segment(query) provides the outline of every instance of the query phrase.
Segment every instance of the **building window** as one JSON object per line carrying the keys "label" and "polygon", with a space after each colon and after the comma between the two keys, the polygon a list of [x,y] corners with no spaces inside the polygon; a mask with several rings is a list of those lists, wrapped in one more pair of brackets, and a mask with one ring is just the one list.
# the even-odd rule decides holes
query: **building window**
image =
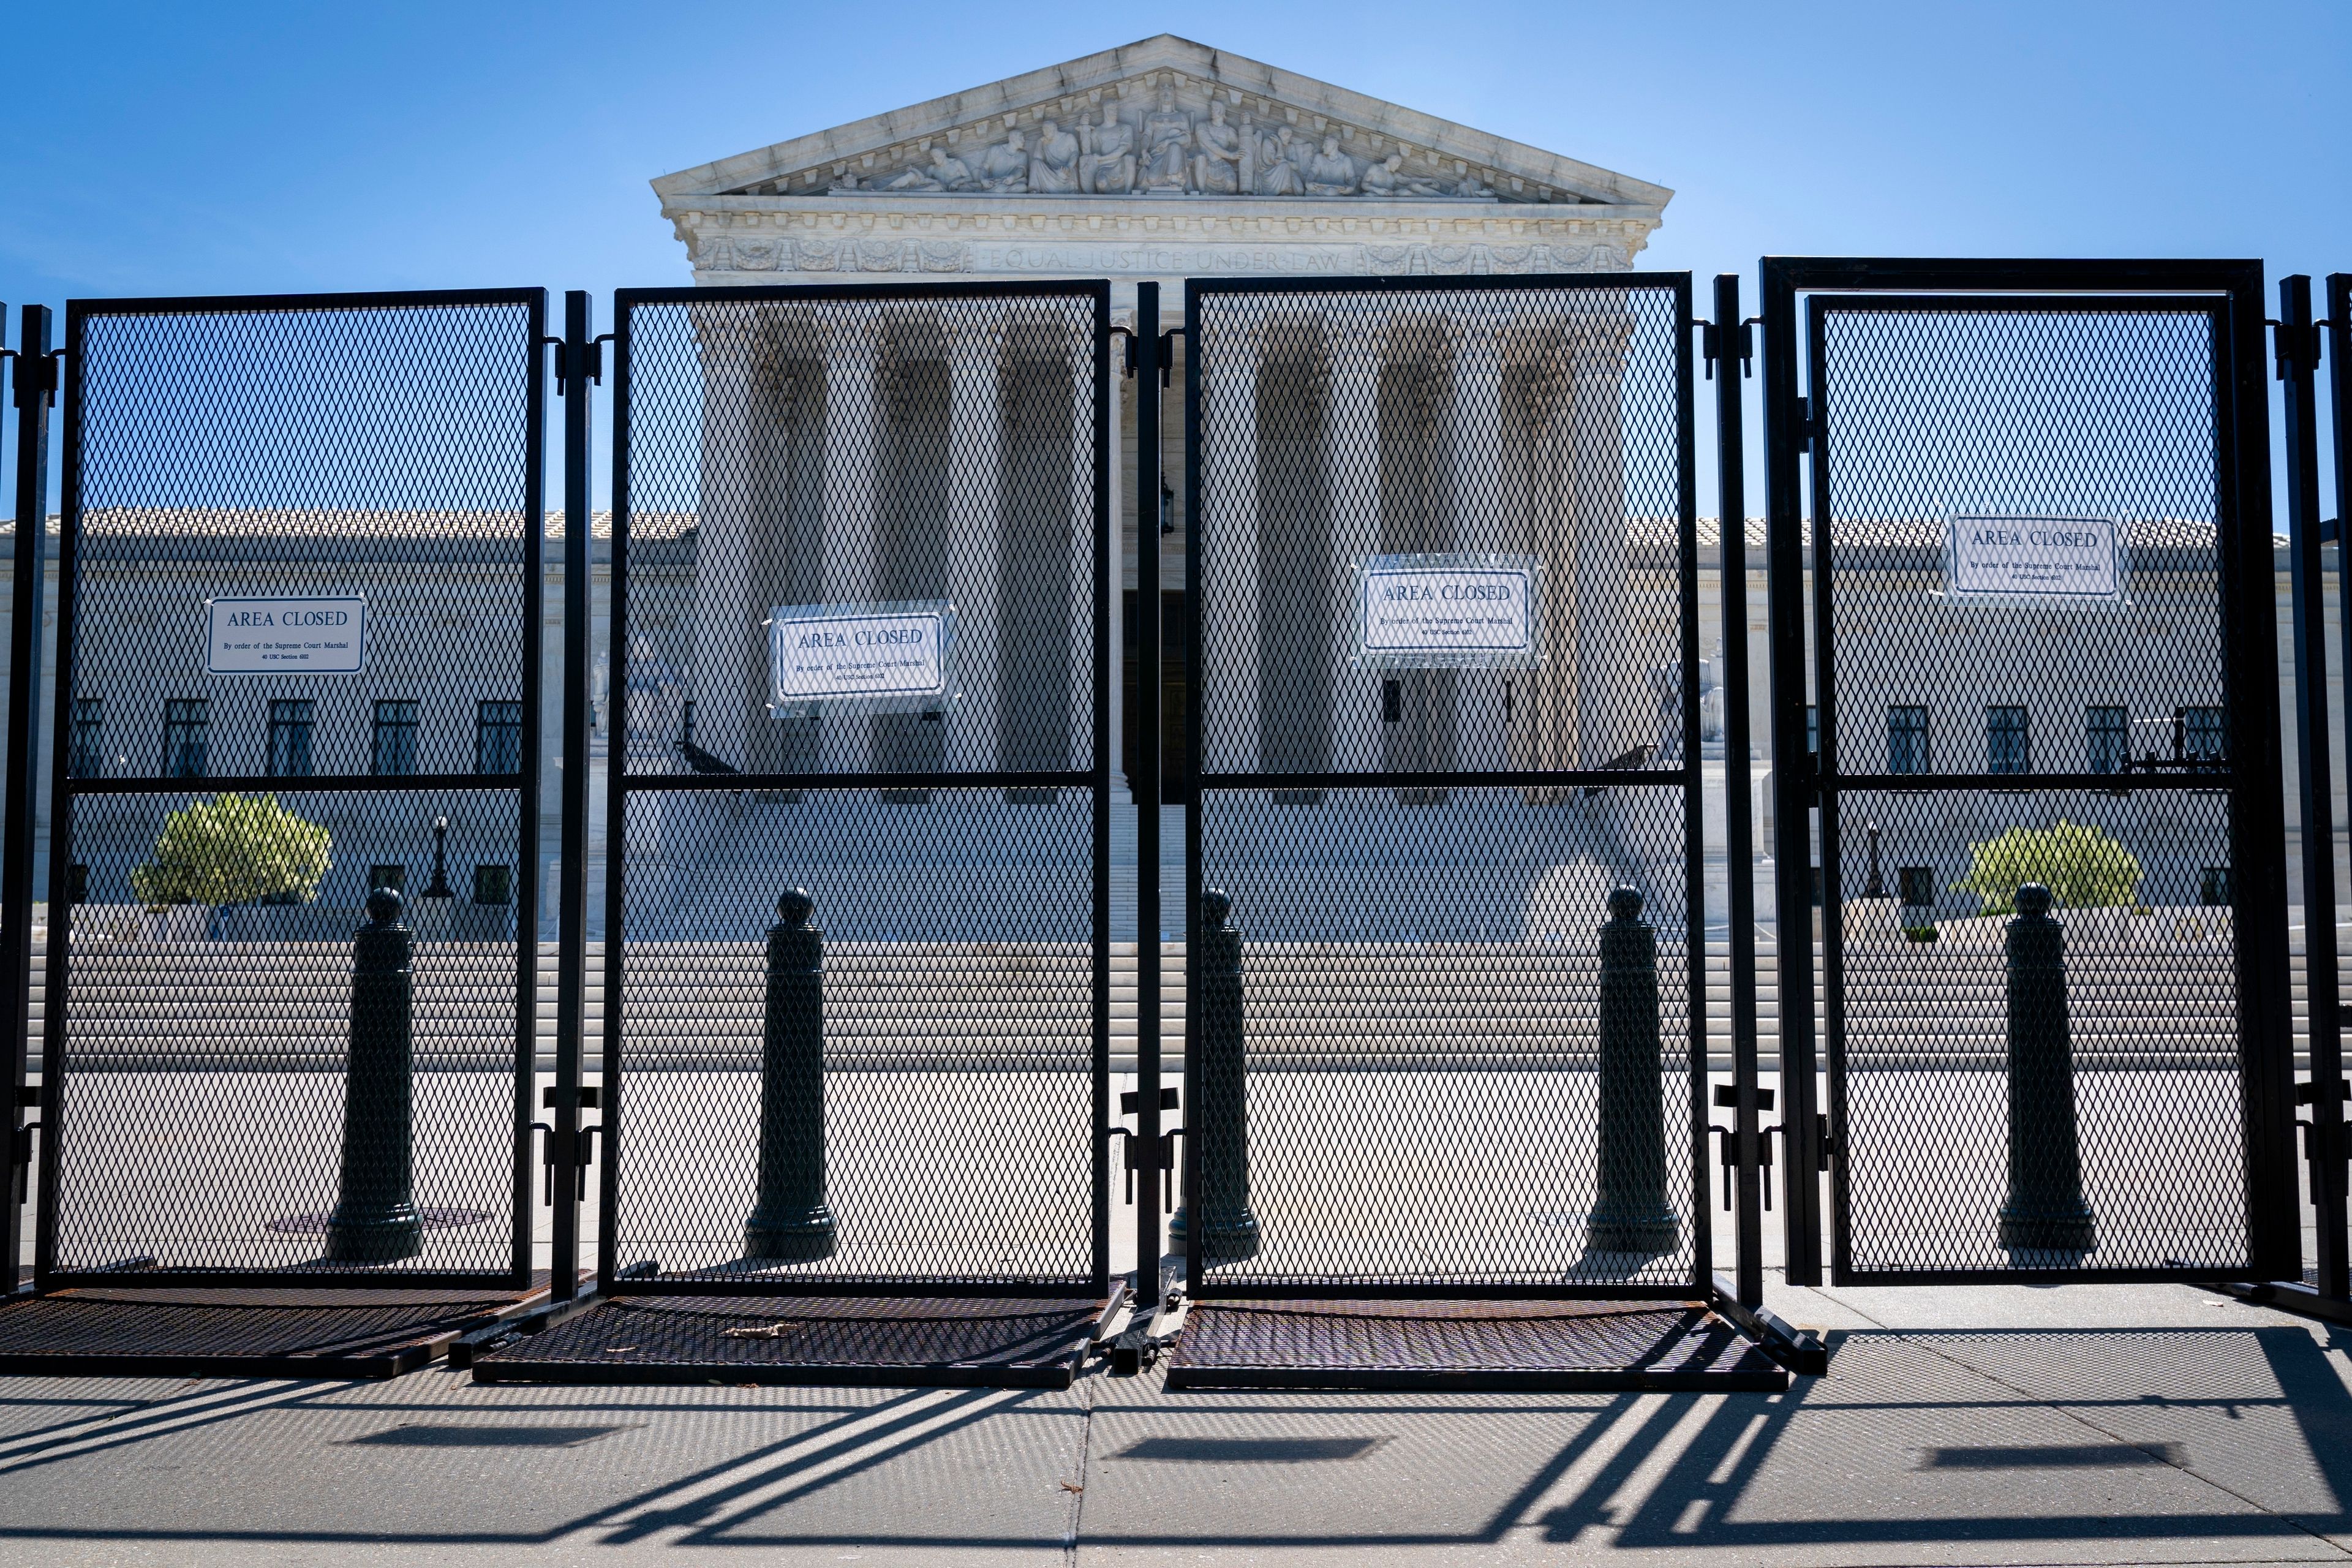
{"label": "building window", "polygon": [[269,703],[268,774],[281,777],[307,777],[312,774],[313,702],[300,700],[277,700]]}
{"label": "building window", "polygon": [[2114,773],[2123,772],[2129,760],[2128,710],[2122,706],[2095,706],[2086,707],[2085,732],[2087,769],[2094,773]]}
{"label": "building window", "polygon": [[2216,706],[2187,706],[2176,710],[2176,748],[2179,760],[2193,763],[2221,763],[2226,761],[2226,737],[2222,708]]}
{"label": "building window", "polygon": [[207,773],[209,708],[208,700],[166,700],[163,772],[167,778],[204,778]]}
{"label": "building window", "polygon": [[77,698],[74,703],[73,731],[68,765],[71,775],[78,778],[102,777],[105,770],[103,723],[103,700],[97,698]]}
{"label": "building window", "polygon": [[78,904],[88,901],[89,867],[85,862],[72,862],[68,868],[68,902]]}
{"label": "building window", "polygon": [[477,864],[473,871],[473,902],[478,905],[504,906],[512,903],[511,867],[501,864]]}
{"label": "building window", "polygon": [[2231,903],[2230,870],[2227,867],[2206,867],[2200,868],[2199,881],[2199,900],[2201,905],[2211,907],[2225,907]]}
{"label": "building window", "polygon": [[1930,771],[1929,751],[1928,710],[1924,706],[1893,705],[1887,710],[1888,771],[1895,773],[1925,773]]}
{"label": "building window", "polygon": [[522,704],[519,701],[485,700],[478,703],[476,763],[476,772],[484,774],[515,774],[520,772],[522,725]]}
{"label": "building window", "polygon": [[1916,908],[1931,908],[1937,903],[1934,867],[1907,866],[1897,868],[1898,897],[1901,905]]}
{"label": "building window", "polygon": [[372,770],[374,774],[391,776],[413,774],[417,771],[416,762],[419,702],[413,700],[376,700],[374,710]]}
{"label": "building window", "polygon": [[1806,709],[1806,747],[1808,754],[1818,756],[1820,752],[1819,710],[1816,704],[1807,704]]}
{"label": "building window", "polygon": [[1993,773],[2026,773],[2032,770],[2028,710],[2022,706],[1989,706],[1987,710],[1988,772]]}

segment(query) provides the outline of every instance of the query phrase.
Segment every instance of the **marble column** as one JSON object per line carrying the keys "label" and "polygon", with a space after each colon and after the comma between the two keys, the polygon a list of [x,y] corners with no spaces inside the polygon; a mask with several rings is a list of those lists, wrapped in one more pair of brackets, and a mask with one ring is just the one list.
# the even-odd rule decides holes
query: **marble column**
{"label": "marble column", "polygon": [[1093,315],[1090,304],[1070,306],[1071,438],[1074,449],[1067,505],[1069,520],[1066,578],[1068,610],[1066,699],[1070,738],[1064,766],[1075,768],[1090,765],[1094,759],[1094,619],[1097,522],[1095,507],[1097,470]]}
{"label": "marble column", "polygon": [[1633,323],[1623,306],[1597,293],[1573,340],[1570,397],[1573,467],[1572,523],[1574,585],[1572,634],[1576,649],[1575,721],[1578,766],[1599,767],[1636,744],[1654,743],[1660,737],[1641,722],[1626,655],[1634,641],[1628,621],[1628,525],[1622,465],[1620,390]]}
{"label": "marble column", "polygon": [[960,770],[984,771],[998,766],[997,703],[997,629],[1000,615],[1002,535],[999,509],[1003,426],[1000,375],[1003,322],[959,318],[948,323],[950,366],[950,452],[947,592],[956,614],[955,667],[962,695],[949,719],[949,766]]}
{"label": "marble column", "polygon": [[[756,328],[740,308],[720,307],[698,314],[696,329],[704,367],[699,517],[694,568],[693,660],[689,697],[695,703],[696,743],[736,766],[745,766],[747,731],[755,715],[763,722],[767,663],[760,622],[767,608],[752,603],[751,533],[757,501],[754,466],[760,397],[755,372]],[[666,752],[678,737],[673,733],[660,738]]]}
{"label": "marble column", "polygon": [[[880,346],[875,320],[860,315],[829,322],[824,343],[825,373],[821,585],[825,604],[853,605],[871,598],[875,563],[878,446]],[[819,725],[821,767],[845,772],[865,771],[873,764],[872,716],[827,714]]]}
{"label": "marble column", "polygon": [[1345,319],[1326,336],[1330,365],[1330,394],[1325,407],[1325,450],[1331,535],[1327,588],[1332,704],[1330,766],[1335,772],[1381,768],[1381,693],[1384,672],[1356,669],[1351,664],[1358,628],[1356,574],[1363,559],[1380,551],[1381,429],[1379,397],[1382,331],[1372,320]]}
{"label": "marble column", "polygon": [[[1548,324],[1530,366],[1528,395],[1534,401],[1529,424],[1536,434],[1528,456],[1528,538],[1542,567],[1541,605],[1545,661],[1538,668],[1518,672],[1512,678],[1515,698],[1510,733],[1511,765],[1523,768],[1568,769],[1579,765],[1575,695],[1579,682],[1575,531],[1578,460],[1574,393],[1579,325],[1574,321]],[[1534,792],[1530,798],[1553,798],[1551,792]]]}
{"label": "marble column", "polygon": [[[1193,700],[1202,703],[1204,772],[1256,771],[1260,755],[1257,508],[1257,372],[1261,347],[1245,333],[1221,334],[1213,359],[1203,359],[1204,405],[1201,416],[1201,541],[1202,581],[1191,586],[1201,597],[1202,646]],[[1139,548],[1157,547],[1156,498],[1139,498]]]}
{"label": "marble column", "polygon": [[[1503,321],[1494,307],[1481,302],[1459,309],[1452,318],[1452,351],[1444,417],[1444,537],[1427,540],[1424,548],[1439,552],[1494,552],[1508,544],[1502,525],[1504,444],[1502,383]],[[1434,769],[1465,766],[1459,737],[1466,730],[1475,740],[1489,733],[1499,718],[1503,679],[1488,672],[1426,671],[1418,701],[1408,703],[1407,718],[1419,727],[1422,765]],[[1486,723],[1464,721],[1463,707],[1473,700],[1493,702],[1496,710]]]}
{"label": "marble column", "polygon": [[1108,631],[1108,657],[1109,747],[1112,802],[1122,805],[1129,799],[1122,763],[1125,731],[1124,697],[1124,620],[1125,616],[1123,550],[1125,468],[1123,441],[1125,380],[1119,371],[1118,350],[1115,346],[1108,385],[1108,545],[1105,571],[1109,616]]}

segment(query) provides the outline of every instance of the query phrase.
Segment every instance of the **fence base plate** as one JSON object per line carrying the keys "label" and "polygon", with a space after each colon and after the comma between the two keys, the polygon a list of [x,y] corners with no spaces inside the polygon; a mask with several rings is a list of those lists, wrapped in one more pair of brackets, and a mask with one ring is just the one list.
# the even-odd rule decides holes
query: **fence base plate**
{"label": "fence base plate", "polygon": [[1169,1363],[1168,1387],[1181,1389],[1317,1389],[1780,1392],[1789,1387],[1789,1373],[1734,1327],[1696,1301],[1273,1300],[1195,1301]]}
{"label": "fence base plate", "polygon": [[548,1277],[541,1271],[529,1290],[365,1288],[211,1288],[196,1285],[81,1287],[39,1294],[23,1292],[0,1300],[0,1375],[389,1378],[417,1369],[440,1356],[457,1337],[546,1300]]}
{"label": "fence base plate", "polygon": [[477,1382],[682,1384],[701,1383],[882,1386],[1069,1387],[1109,1303],[1100,1299],[904,1298],[630,1295],[603,1301],[537,1333],[474,1357]]}

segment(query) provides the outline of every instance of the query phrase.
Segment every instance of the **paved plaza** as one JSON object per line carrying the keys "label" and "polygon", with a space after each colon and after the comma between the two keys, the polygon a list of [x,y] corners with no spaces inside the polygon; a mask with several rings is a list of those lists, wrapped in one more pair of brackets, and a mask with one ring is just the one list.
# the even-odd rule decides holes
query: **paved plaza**
{"label": "paved plaza", "polygon": [[2187,1287],[1790,1290],[1774,1286],[1772,1306],[1828,1333],[1832,1372],[1778,1395],[1208,1394],[1165,1391],[1157,1373],[1118,1380],[1098,1362],[1068,1391],[484,1387],[442,1366],[383,1384],[0,1379],[0,1563],[1501,1563],[1612,1560],[1662,1564],[2304,1563],[2352,1559],[2352,1334]]}

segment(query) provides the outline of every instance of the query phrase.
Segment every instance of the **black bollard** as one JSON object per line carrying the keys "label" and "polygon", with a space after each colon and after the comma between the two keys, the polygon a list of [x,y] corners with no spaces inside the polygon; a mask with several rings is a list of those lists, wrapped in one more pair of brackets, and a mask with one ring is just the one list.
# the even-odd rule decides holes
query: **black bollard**
{"label": "black bollard", "polygon": [[[1186,1135],[1193,1140],[1197,1168],[1202,1258],[1204,1265],[1233,1264],[1255,1257],[1261,1247],[1260,1222],[1250,1207],[1246,1069],[1240,934],[1231,922],[1232,900],[1222,890],[1203,891],[1198,944],[1188,957],[1198,1011],[1191,1031],[1194,1097]],[[1181,1213],[1171,1225],[1171,1239],[1181,1244],[1191,1216]]]}
{"label": "black bollard", "polygon": [[1999,1213],[1999,1241],[2003,1249],[2062,1254],[2074,1260],[2095,1248],[2095,1216],[2084,1195],[2066,988],[2063,924],[2051,915],[2054,897],[2047,887],[2027,882],[2015,892],[2016,916],[2006,923],[2009,1193]]}
{"label": "black bollard", "polygon": [[377,888],[367,899],[368,923],[355,932],[340,1196],[326,1226],[325,1256],[330,1261],[383,1263],[415,1257],[421,1250],[423,1224],[413,1197],[413,932],[401,920],[403,897],[392,888]]}
{"label": "black bollard", "polygon": [[1644,900],[1636,889],[1621,885],[1608,896],[1610,917],[1600,932],[1600,989],[1598,1192],[1588,1223],[1589,1251],[1651,1256],[1675,1251],[1681,1243],[1681,1221],[1667,1200],[1662,1054],[1655,930],[1640,917]]}
{"label": "black bollard", "polygon": [[828,1258],[836,1251],[836,1220],[826,1201],[823,989],[823,931],[813,923],[814,900],[796,887],[778,900],[779,921],[768,931],[758,1203],[745,1223],[745,1253],[748,1258],[802,1262]]}

